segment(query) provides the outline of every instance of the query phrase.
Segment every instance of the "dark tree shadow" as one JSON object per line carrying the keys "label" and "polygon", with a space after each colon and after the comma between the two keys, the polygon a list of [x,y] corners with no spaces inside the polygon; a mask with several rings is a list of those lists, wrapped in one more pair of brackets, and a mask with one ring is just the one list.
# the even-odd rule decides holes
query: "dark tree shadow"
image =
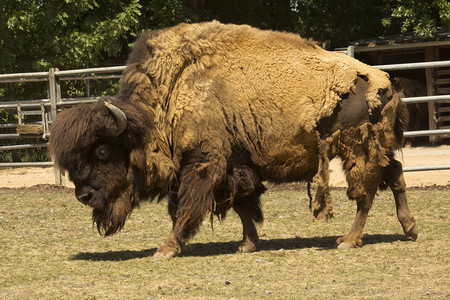
{"label": "dark tree shadow", "polygon": [[[310,248],[318,248],[318,250],[328,250],[336,248],[336,240],[339,236],[328,236],[324,237],[312,237],[308,238],[294,237],[294,238],[262,240],[258,243],[258,251],[270,251],[282,249],[287,250]],[[150,257],[156,252],[155,248],[138,251],[120,251],[98,252],[81,252],[71,257],[72,260],[103,261],[124,261],[134,259]],[[236,253],[238,242],[220,242],[198,243],[189,244],[184,251],[183,256],[201,257],[223,255]],[[398,234],[375,234],[371,235],[367,234],[362,237],[364,245],[384,243],[390,243],[399,241],[403,242],[411,240],[407,236]]]}

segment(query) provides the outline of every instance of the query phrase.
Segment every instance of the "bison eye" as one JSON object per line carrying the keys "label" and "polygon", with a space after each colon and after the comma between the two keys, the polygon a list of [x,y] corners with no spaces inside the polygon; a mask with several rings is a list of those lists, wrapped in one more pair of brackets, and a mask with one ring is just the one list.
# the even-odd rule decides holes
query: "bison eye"
{"label": "bison eye", "polygon": [[112,149],[111,145],[107,144],[102,144],[95,149],[95,154],[96,158],[102,161],[104,161],[108,160],[111,155],[112,151]]}

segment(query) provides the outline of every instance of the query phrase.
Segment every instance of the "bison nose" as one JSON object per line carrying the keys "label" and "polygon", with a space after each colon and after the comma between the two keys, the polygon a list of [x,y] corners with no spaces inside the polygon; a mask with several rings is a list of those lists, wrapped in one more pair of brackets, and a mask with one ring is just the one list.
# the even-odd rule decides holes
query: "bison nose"
{"label": "bison nose", "polygon": [[86,205],[89,205],[89,201],[91,200],[94,190],[94,189],[88,186],[84,186],[80,188],[76,188],[75,195],[76,193],[76,198],[81,202]]}

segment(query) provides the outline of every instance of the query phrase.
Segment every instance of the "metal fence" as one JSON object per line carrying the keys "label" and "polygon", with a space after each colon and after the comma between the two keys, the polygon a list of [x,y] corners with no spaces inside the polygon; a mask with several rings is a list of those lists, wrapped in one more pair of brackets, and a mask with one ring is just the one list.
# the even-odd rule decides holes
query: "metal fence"
{"label": "metal fence", "polygon": [[[450,67],[450,61],[437,61],[435,62],[413,63],[400,64],[380,65],[373,66],[387,72],[390,71],[400,70],[421,69],[441,67]],[[406,97],[401,100],[407,104],[412,103],[426,103],[443,102],[450,101],[450,95],[432,95],[434,96],[411,97]],[[431,130],[409,131],[405,132],[404,135],[406,137],[417,137],[421,136],[444,135],[450,135],[450,129],[438,129],[436,130]]]}
{"label": "metal fence", "polygon": [[[20,144],[19,142],[30,135],[21,133],[12,133],[0,134],[0,140],[13,139],[17,141],[16,145],[12,145],[0,146],[0,151],[7,150],[27,149],[48,146],[47,139],[49,135],[49,126],[55,118],[58,112],[65,107],[83,103],[91,103],[97,101],[99,97],[91,96],[74,98],[61,96],[61,81],[68,80],[84,80],[88,82],[93,79],[103,79],[120,78],[125,66],[118,66],[114,67],[95,68],[61,71],[57,69],[51,69],[47,72],[7,74],[0,74],[0,83],[35,82],[43,81],[47,83],[47,98],[40,99],[0,102],[0,109],[16,110],[18,115],[18,123],[0,124],[0,128],[14,128],[18,129],[27,124],[23,122],[24,116],[32,114],[41,116],[41,121],[30,124],[40,126],[42,131],[39,135],[41,142]],[[389,65],[385,65],[373,66],[385,71],[412,69],[418,69],[442,67],[450,67],[450,61],[440,61],[438,62],[416,63]],[[440,95],[422,97],[404,98],[403,101],[407,103],[414,103],[450,101],[450,95]],[[408,131],[403,134],[407,137],[450,135],[450,129]],[[0,167],[41,167],[54,166],[52,161],[42,162],[0,163]],[[430,166],[405,167],[403,171],[421,171],[450,169],[450,165],[438,165]],[[55,172],[55,180],[57,184],[61,184],[65,181],[57,169]],[[351,48],[346,52],[351,55]]]}
{"label": "metal fence", "polygon": [[[120,79],[121,73],[125,68],[125,66],[117,66],[115,67],[95,68],[61,71],[52,68],[47,72],[4,74],[0,74],[0,84],[34,82],[46,82],[46,87],[47,97],[42,99],[38,99],[14,101],[6,101],[0,102],[0,109],[4,109],[17,112],[18,122],[14,123],[0,124],[0,129],[5,128],[16,128],[16,133],[0,133],[0,140],[17,140],[13,145],[0,146],[0,151],[48,147],[47,139],[50,134],[49,129],[58,112],[65,107],[71,106],[83,103],[91,103],[96,101],[100,98],[95,96],[90,96],[89,89],[89,80],[114,79]],[[74,98],[68,97],[62,97],[61,84],[64,81],[70,81],[81,80],[86,82],[87,96]],[[46,162],[24,162],[0,163],[0,167],[44,167],[53,166],[53,162],[48,161]],[[55,169],[55,182],[58,184],[63,184],[65,179],[59,171]],[[40,116],[40,120],[29,123],[25,121],[25,117],[31,115]],[[23,141],[32,138],[41,141],[38,143],[23,143]],[[38,133],[34,132],[23,132],[22,128],[32,129],[32,131],[37,128]]]}

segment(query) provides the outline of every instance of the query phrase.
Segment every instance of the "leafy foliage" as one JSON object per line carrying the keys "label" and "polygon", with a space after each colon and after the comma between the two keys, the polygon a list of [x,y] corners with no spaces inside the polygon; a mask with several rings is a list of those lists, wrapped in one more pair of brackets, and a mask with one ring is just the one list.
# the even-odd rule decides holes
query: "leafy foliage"
{"label": "leafy foliage", "polygon": [[184,1],[202,20],[209,20],[216,19],[225,23],[248,24],[259,28],[266,29],[282,30],[293,31],[293,13],[290,0],[234,0],[212,1],[195,1]]}
{"label": "leafy foliage", "polygon": [[167,27],[182,22],[195,22],[215,19],[227,23],[249,24],[261,28],[293,31],[322,42],[328,41],[334,46],[344,46],[351,40],[410,30],[423,35],[432,34],[438,25],[447,28],[450,24],[450,4],[445,0],[422,1],[418,0],[368,0],[363,2],[355,0],[232,0],[215,1],[195,0],[129,0],[125,1],[113,0],[2,0],[0,4],[0,45],[2,52],[0,59],[0,73],[38,71],[45,71],[52,67],[67,69],[112,64],[123,63],[136,37],[145,30]]}
{"label": "leafy foliage", "polygon": [[390,33],[389,28],[383,26],[380,20],[380,16],[390,16],[390,7],[385,4],[386,1],[372,0],[368,0],[363,2],[355,0],[338,0],[334,1],[328,0],[299,0],[294,2],[293,8],[296,14],[296,31],[300,32],[304,37],[312,38],[321,42],[326,42],[330,48],[339,47],[345,47],[349,41],[360,39],[366,37],[371,37]]}
{"label": "leafy foliage", "polygon": [[397,0],[397,6],[393,9],[390,17],[382,19],[382,23],[388,26],[392,23],[392,17],[401,20],[401,31],[405,32],[413,29],[416,34],[420,36],[431,36],[436,30],[436,26],[441,26],[447,30],[450,30],[450,3],[446,0],[420,1],[422,0]]}
{"label": "leafy foliage", "polygon": [[136,37],[136,30],[141,7],[138,0],[127,1],[81,0],[67,0],[63,1],[55,0],[25,0],[21,1],[11,0],[4,0],[0,5],[1,16],[0,42],[2,46],[2,55],[0,59],[0,68],[1,72],[40,70],[47,70],[51,67],[66,69],[82,66],[97,65],[102,59],[116,57],[122,48],[121,43],[123,39]]}
{"label": "leafy foliage", "polygon": [[450,3],[446,0],[435,0],[431,1],[413,0],[367,0],[362,2],[355,0],[293,0],[292,7],[296,15],[296,31],[307,37],[310,37],[322,42],[328,41],[333,46],[345,47],[349,41],[366,38],[408,31],[413,31],[418,35],[424,35],[428,36],[434,33],[436,28],[440,26],[450,30]]}

